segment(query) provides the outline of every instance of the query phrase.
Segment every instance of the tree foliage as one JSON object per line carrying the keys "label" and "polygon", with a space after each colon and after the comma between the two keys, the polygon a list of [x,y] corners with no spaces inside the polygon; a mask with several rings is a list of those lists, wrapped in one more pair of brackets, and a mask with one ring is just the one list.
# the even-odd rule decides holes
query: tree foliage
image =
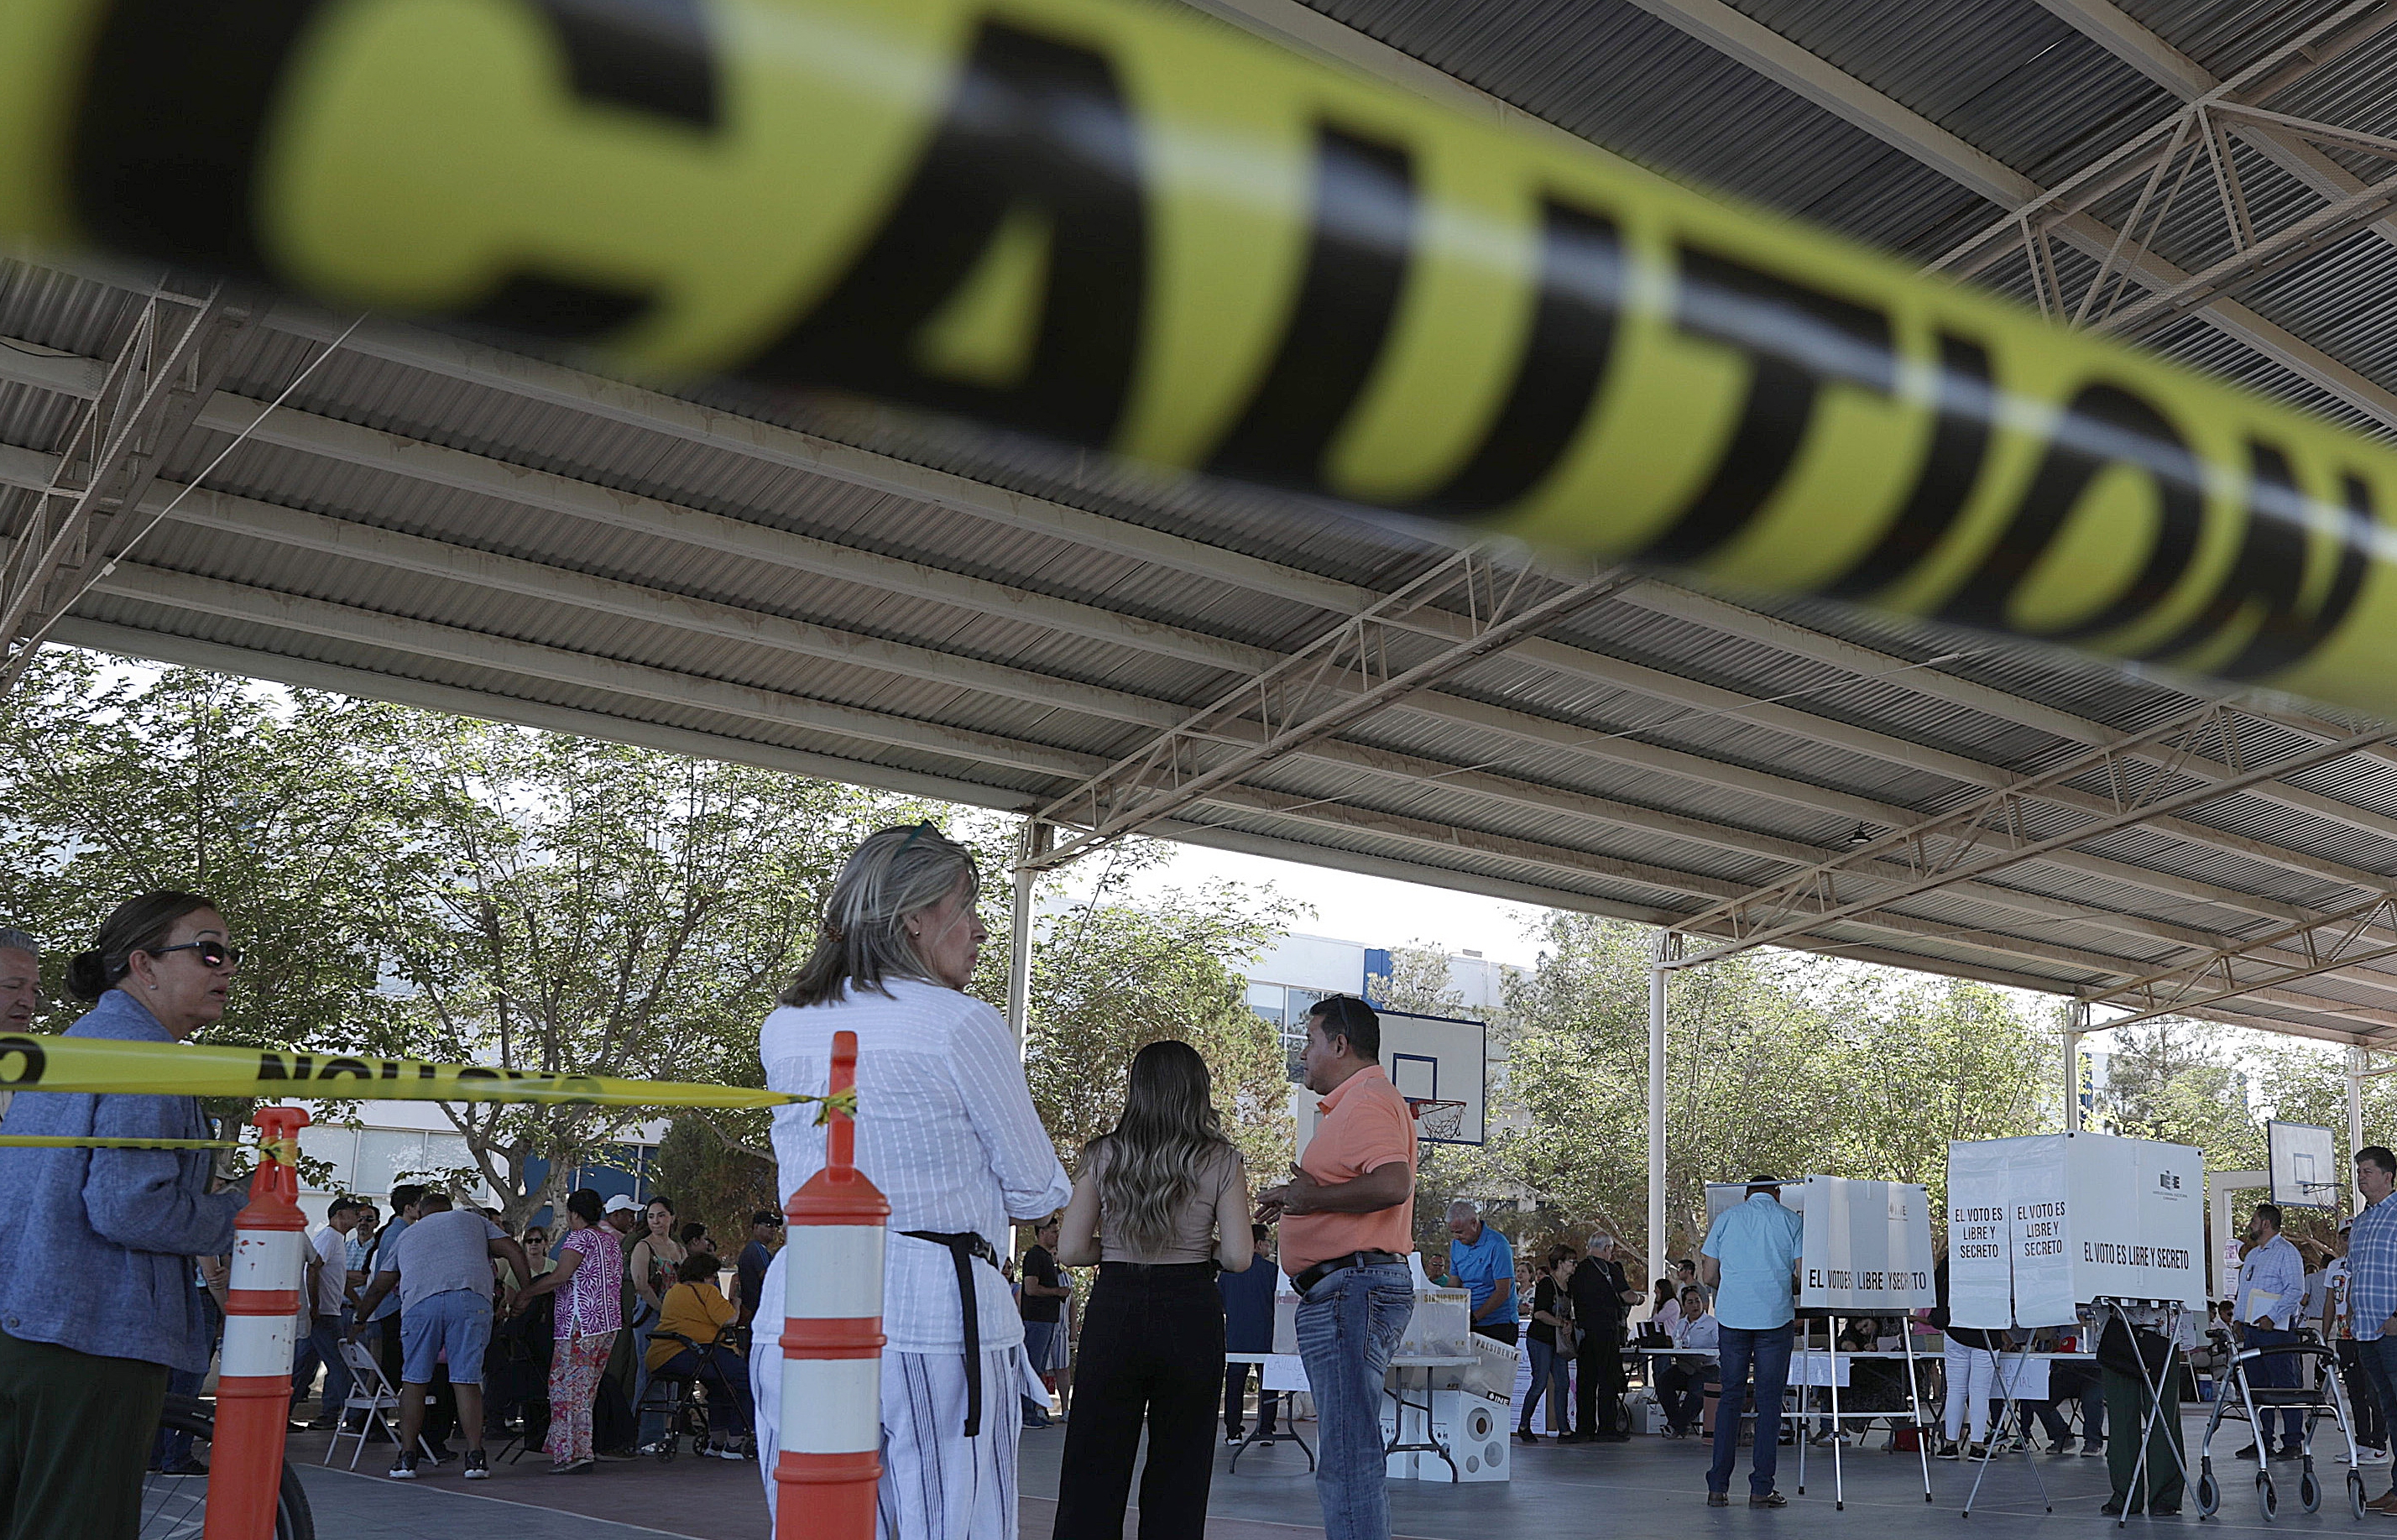
{"label": "tree foliage", "polygon": [[[1792,1176],[1814,1172],[1918,1182],[1942,1192],[1947,1142],[2034,1132],[2049,1124],[2041,1091],[2052,1051],[2048,1035],[1996,990],[1962,981],[1923,981],[1799,955],[1750,953],[1670,975],[1667,1015],[1667,1239],[1675,1255],[1703,1239],[1705,1184],[1765,1172]],[[1498,1134],[1484,1151],[1483,1181],[1510,1185],[1543,1206],[1556,1230],[1604,1228],[1639,1251],[1646,1232],[1646,1144],[1649,980],[1655,932],[1623,921],[1563,913],[1549,917],[1537,970],[1510,987],[1508,1008],[1520,1024],[1513,1040],[1506,1097],[1523,1115],[1523,1127]]]}
{"label": "tree foliage", "polygon": [[1246,1005],[1243,961],[1279,937],[1293,910],[1270,891],[1213,883],[1193,892],[1171,891],[1140,906],[1120,900],[1120,885],[1152,850],[1097,882],[1087,902],[1043,914],[1036,923],[1026,1070],[1036,1106],[1069,1168],[1089,1140],[1112,1129],[1120,1115],[1132,1058],[1147,1043],[1167,1038],[1187,1041],[1200,1052],[1212,1071],[1216,1106],[1255,1176],[1278,1176],[1290,1157],[1292,1140],[1284,1060],[1276,1031]]}

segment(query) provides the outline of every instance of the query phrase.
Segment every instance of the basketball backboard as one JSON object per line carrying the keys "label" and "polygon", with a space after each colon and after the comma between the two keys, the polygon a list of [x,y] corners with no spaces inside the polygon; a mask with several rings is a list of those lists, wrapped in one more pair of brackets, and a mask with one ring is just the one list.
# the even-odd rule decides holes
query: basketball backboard
{"label": "basketball backboard", "polygon": [[2267,1123],[2271,1200],[2278,1206],[2337,1209],[2344,1185],[2333,1131],[2327,1127],[2273,1120]]}
{"label": "basketball backboard", "polygon": [[1418,1138],[1424,1142],[1479,1145],[1484,1142],[1484,1100],[1486,1075],[1486,1024],[1380,1010],[1383,1068],[1401,1094],[1418,1105]]}

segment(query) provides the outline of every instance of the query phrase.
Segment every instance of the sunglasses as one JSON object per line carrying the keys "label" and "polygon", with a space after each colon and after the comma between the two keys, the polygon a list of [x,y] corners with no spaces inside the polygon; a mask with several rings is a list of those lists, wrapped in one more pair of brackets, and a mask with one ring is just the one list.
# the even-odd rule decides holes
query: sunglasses
{"label": "sunglasses", "polygon": [[238,964],[244,956],[241,949],[218,941],[208,940],[155,949],[148,954],[155,958],[178,952],[189,951],[194,953],[205,968],[217,969]]}

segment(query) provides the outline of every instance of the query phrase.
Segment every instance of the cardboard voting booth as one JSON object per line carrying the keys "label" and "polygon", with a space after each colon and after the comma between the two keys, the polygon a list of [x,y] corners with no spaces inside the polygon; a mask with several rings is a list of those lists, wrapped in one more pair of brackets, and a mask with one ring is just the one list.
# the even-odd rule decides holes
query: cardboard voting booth
{"label": "cardboard voting booth", "polygon": [[2204,1306],[2204,1183],[2202,1153],[2194,1147],[2081,1132],[1950,1144],[1948,1187],[1951,1320],[1958,1326],[1995,1329],[2066,1325],[2076,1320],[2076,1307],[2101,1299],[2176,1302],[2201,1311]]}
{"label": "cardboard voting booth", "polygon": [[1930,1208],[1926,1188],[1917,1185],[1811,1175],[1804,1180],[1799,1209],[1803,1217],[1798,1306],[1846,1314],[1898,1314],[1936,1304]]}

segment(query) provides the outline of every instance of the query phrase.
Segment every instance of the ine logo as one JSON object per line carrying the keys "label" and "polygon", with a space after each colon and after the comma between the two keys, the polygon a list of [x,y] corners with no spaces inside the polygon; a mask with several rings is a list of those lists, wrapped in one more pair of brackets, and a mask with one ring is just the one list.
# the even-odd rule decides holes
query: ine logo
{"label": "ine logo", "polygon": [[2179,1191],[2183,1184],[2179,1173],[2170,1171],[2159,1171],[2158,1175],[2159,1189]]}

